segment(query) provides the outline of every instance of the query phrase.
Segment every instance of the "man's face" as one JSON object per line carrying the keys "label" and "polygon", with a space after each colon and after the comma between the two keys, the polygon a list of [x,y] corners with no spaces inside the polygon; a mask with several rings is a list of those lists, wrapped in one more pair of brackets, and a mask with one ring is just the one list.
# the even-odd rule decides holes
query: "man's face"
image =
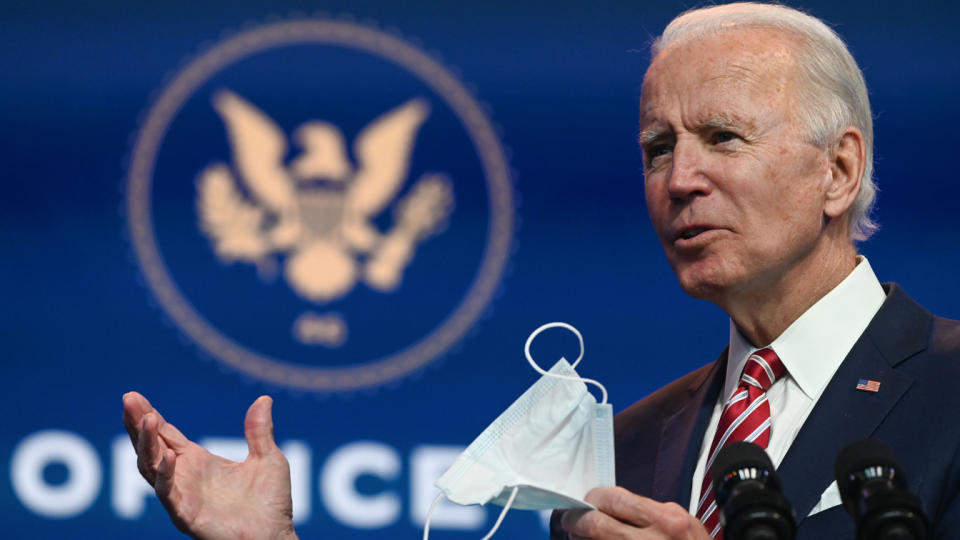
{"label": "man's face", "polygon": [[724,305],[733,295],[758,294],[792,278],[790,271],[814,251],[823,226],[824,194],[831,174],[827,152],[805,141],[803,129],[794,114],[799,110],[798,81],[793,54],[798,45],[790,38],[766,29],[729,30],[711,37],[675,43],[656,56],[644,79],[641,104],[641,143],[644,154],[645,193],[650,217],[671,265],[686,293]]}

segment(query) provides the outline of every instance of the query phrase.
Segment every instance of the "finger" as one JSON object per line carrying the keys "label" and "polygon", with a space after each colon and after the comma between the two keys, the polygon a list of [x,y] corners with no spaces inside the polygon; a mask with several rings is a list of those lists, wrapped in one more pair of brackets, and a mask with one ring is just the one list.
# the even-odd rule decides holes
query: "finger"
{"label": "finger", "polygon": [[139,435],[136,448],[138,469],[143,477],[152,485],[155,485],[157,464],[160,460],[162,451],[158,437],[157,430],[158,417],[152,413],[147,413],[142,419],[139,430]]}
{"label": "finger", "polygon": [[592,489],[585,497],[585,501],[592,504],[604,513],[630,524],[640,527],[646,527],[654,523],[658,515],[662,510],[663,504],[635,494],[621,487],[603,487]]}
{"label": "finger", "polygon": [[585,514],[591,512],[587,510],[570,509],[569,510],[565,510],[560,513],[560,527],[573,536],[571,529],[575,528],[576,523],[581,520]]}
{"label": "finger", "polygon": [[257,457],[264,456],[277,450],[277,446],[273,438],[272,399],[268,396],[261,396],[251,405],[247,412],[244,424],[244,430],[250,456]]}
{"label": "finger", "polygon": [[159,498],[165,503],[170,500],[173,489],[176,464],[176,454],[172,449],[168,449],[162,452],[161,460],[157,468],[155,489]]}
{"label": "finger", "polygon": [[167,445],[176,451],[183,451],[191,442],[181,431],[172,424],[163,420],[161,416],[158,427],[158,432],[160,436]]}
{"label": "finger", "polygon": [[130,437],[132,443],[136,448],[139,436],[140,425],[145,414],[154,410],[147,399],[137,392],[131,391],[123,395],[123,418],[125,427]]}
{"label": "finger", "polygon": [[560,521],[562,526],[572,539],[628,538],[644,538],[637,534],[643,532],[618,520],[598,510],[587,511],[583,510],[567,510]]}
{"label": "finger", "polygon": [[145,415],[152,413],[157,417],[158,433],[170,447],[179,450],[189,444],[189,440],[174,426],[168,423],[159,412],[150,403],[145,397],[136,392],[129,392],[123,396],[124,410],[124,422],[131,440],[136,448],[140,434],[140,426]]}
{"label": "finger", "polygon": [[596,506],[602,513],[638,529],[633,529],[659,538],[710,538],[700,521],[689,513],[686,509],[675,503],[663,503],[634,494],[623,488],[595,488],[586,495],[585,500]]}
{"label": "finger", "polygon": [[158,498],[161,502],[169,514],[175,526],[184,533],[188,535],[193,536],[187,524],[182,520],[181,515],[182,506],[179,495],[179,491],[175,487],[174,480],[176,468],[177,454],[171,449],[167,449],[163,452],[161,460],[157,468],[157,480],[155,488]]}

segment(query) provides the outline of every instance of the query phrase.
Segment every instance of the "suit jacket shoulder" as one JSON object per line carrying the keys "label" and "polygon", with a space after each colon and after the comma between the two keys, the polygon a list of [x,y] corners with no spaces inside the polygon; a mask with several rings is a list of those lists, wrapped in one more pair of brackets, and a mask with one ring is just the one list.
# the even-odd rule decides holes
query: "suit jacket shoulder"
{"label": "suit jacket shoulder", "polygon": [[613,422],[616,453],[617,484],[631,491],[661,501],[674,501],[686,507],[689,497],[690,479],[705,428],[722,385],[726,354],[725,350],[719,359],[688,374],[660,389],[618,414]]}
{"label": "suit jacket shoulder", "polygon": [[[886,284],[887,299],[834,375],[798,433],[778,470],[788,499],[794,506],[798,519],[798,539],[831,538],[854,538],[854,523],[839,506],[809,517],[811,510],[834,479],[832,465],[839,451],[850,442],[871,437],[887,444],[898,458],[908,478],[911,491],[918,495],[934,528],[936,538],[957,538],[960,533],[960,508],[957,503],[960,483],[960,433],[955,419],[960,410],[960,392],[952,385],[960,376],[960,323],[935,316],[914,301],[895,284]],[[875,393],[856,389],[860,379],[877,381],[881,384]]]}

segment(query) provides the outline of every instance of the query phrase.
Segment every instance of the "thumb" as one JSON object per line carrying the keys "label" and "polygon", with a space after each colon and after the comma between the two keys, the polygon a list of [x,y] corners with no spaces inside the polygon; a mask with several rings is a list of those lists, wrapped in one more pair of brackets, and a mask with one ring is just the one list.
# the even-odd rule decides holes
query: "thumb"
{"label": "thumb", "polygon": [[249,455],[253,457],[261,457],[278,449],[273,437],[272,400],[269,396],[261,396],[251,405],[246,414],[244,425],[245,436],[248,446]]}

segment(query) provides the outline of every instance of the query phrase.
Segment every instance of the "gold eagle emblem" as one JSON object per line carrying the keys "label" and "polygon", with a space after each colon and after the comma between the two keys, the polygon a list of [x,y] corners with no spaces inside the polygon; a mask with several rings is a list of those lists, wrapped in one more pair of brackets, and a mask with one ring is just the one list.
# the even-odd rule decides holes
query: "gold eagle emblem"
{"label": "gold eagle emblem", "polygon": [[352,164],[341,129],[330,123],[312,119],[294,130],[292,140],[303,150],[288,162],[287,137],[275,122],[255,106],[229,90],[215,92],[212,105],[224,123],[234,164],[214,163],[199,174],[197,204],[200,228],[211,241],[215,254],[223,263],[242,262],[256,265],[262,275],[275,273],[277,257],[283,257],[283,275],[295,293],[314,303],[327,303],[348,294],[359,280],[381,293],[396,290],[419,242],[443,229],[455,203],[450,179],[441,173],[425,173],[393,207],[393,227],[381,232],[373,221],[397,197],[407,178],[416,136],[429,114],[427,101],[414,97],[370,122],[354,139]]}

